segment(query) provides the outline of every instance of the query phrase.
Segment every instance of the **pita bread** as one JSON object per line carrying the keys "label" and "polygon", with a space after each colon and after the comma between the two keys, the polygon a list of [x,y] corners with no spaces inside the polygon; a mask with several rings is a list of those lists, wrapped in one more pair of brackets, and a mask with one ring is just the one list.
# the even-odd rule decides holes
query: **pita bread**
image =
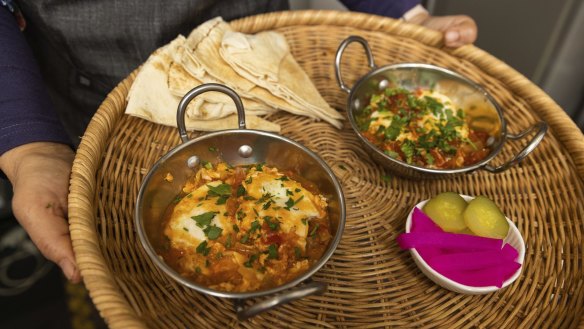
{"label": "pita bread", "polygon": [[294,101],[318,114],[323,120],[328,117],[339,120],[343,118],[341,114],[329,106],[319,93],[309,77],[291,55],[287,42],[281,34],[274,32],[263,32],[253,35],[230,31],[226,31],[222,40],[220,51],[222,57],[237,73],[260,86],[265,88],[275,95]]}
{"label": "pita bread", "polygon": [[[131,87],[127,97],[128,103],[125,113],[145,119],[156,123],[174,127],[177,127],[176,118],[177,109],[181,98],[172,94],[168,87],[168,73],[180,46],[185,42],[185,37],[179,35],[175,40],[155,51],[142,66]],[[237,115],[231,115],[218,120],[202,120],[188,114],[184,116],[187,130],[212,131],[226,129],[234,129],[238,127]],[[280,132],[280,126],[252,115],[246,115],[246,124],[248,128]]]}
{"label": "pita bread", "polygon": [[[237,112],[235,105],[232,99],[224,93],[216,92],[208,92],[200,95],[190,102],[187,108],[187,115],[197,118],[209,120],[222,118]],[[188,73],[180,63],[172,62],[168,72],[168,87],[171,93],[176,96],[181,98],[193,88],[203,83]],[[276,112],[276,110],[265,105],[245,98],[241,98],[246,112],[251,115],[264,115]]]}
{"label": "pita bread", "polygon": [[[229,65],[220,54],[221,43],[226,32],[232,32],[230,26],[219,17],[218,17],[203,24],[191,32],[185,43],[187,49],[184,53],[181,62],[187,71],[204,82],[211,80],[228,85],[241,95],[264,103],[270,106],[287,111],[294,114],[325,120],[339,128],[343,125],[339,121],[343,117],[333,109],[326,115],[314,110],[314,106],[306,106],[306,102],[300,103],[294,98],[285,93],[275,93],[257,85],[256,81],[250,80],[242,76]],[[263,60],[263,56],[255,58]],[[313,86],[311,82],[309,86]]]}

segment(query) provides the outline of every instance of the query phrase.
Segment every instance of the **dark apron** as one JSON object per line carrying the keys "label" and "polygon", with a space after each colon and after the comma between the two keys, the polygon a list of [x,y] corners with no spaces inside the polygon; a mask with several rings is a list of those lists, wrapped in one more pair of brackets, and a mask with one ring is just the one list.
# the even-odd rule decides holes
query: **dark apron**
{"label": "dark apron", "polygon": [[187,35],[198,25],[216,16],[222,16],[225,21],[256,14],[288,9],[288,1],[252,0],[237,1],[231,0],[201,0],[197,1],[179,0],[166,1],[136,0],[20,0],[18,3],[27,21],[26,35],[36,55],[58,113],[73,141],[77,145],[89,121],[107,94],[122,80],[148,58],[154,50],[172,40],[179,34]]}

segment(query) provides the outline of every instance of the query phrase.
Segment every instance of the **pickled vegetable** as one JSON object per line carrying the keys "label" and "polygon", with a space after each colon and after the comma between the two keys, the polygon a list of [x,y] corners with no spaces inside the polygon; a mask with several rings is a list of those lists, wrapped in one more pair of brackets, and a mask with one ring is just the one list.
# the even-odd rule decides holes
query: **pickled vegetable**
{"label": "pickled vegetable", "polygon": [[479,196],[469,202],[463,213],[464,222],[473,233],[479,236],[501,239],[505,238],[509,230],[509,224],[506,219],[505,216],[493,201],[484,196]]}
{"label": "pickled vegetable", "polygon": [[423,211],[442,229],[447,232],[459,232],[464,230],[468,227],[463,217],[462,212],[466,209],[467,205],[466,201],[458,194],[453,192],[443,192],[430,199],[423,208]]}

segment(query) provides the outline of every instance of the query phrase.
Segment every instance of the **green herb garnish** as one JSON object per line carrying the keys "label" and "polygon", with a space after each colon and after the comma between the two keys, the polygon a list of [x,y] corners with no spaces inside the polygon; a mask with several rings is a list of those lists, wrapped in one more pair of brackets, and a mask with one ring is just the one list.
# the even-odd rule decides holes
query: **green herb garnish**
{"label": "green herb garnish", "polygon": [[205,213],[195,216],[190,217],[196,222],[197,226],[201,227],[202,228],[209,225],[217,213],[218,212],[205,212]]}

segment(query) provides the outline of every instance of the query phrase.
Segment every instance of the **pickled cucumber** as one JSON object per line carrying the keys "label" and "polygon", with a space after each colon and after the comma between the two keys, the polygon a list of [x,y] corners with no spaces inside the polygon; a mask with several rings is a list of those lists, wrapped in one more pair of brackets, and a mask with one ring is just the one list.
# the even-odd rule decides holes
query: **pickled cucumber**
{"label": "pickled cucumber", "polygon": [[452,192],[443,192],[430,199],[424,206],[422,210],[444,231],[453,233],[462,231],[467,228],[462,214],[467,206],[466,202],[459,194]]}
{"label": "pickled cucumber", "polygon": [[476,198],[470,201],[463,213],[464,220],[469,229],[475,234],[479,236],[492,238],[503,239],[506,237],[509,230],[509,224],[506,219],[505,216],[493,201],[484,196],[477,196]]}

